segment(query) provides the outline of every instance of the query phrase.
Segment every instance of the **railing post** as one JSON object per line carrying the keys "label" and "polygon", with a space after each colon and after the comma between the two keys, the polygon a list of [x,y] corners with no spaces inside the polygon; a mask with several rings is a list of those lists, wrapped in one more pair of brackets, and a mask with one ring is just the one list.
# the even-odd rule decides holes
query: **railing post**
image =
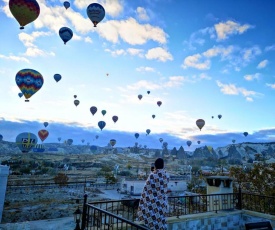
{"label": "railing post", "polygon": [[87,194],[84,194],[84,200],[83,204],[82,219],[81,226],[81,230],[85,230],[86,225],[87,213],[87,204],[86,206],[87,200]]}
{"label": "railing post", "polygon": [[238,193],[238,199],[237,208],[240,210],[242,210],[242,194],[241,187],[239,184]]}

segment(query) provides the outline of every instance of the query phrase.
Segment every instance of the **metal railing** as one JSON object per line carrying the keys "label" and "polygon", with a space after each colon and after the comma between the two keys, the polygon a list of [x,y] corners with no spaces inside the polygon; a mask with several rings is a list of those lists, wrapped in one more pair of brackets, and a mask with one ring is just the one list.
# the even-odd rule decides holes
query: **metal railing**
{"label": "metal railing", "polygon": [[[178,217],[184,215],[211,212],[226,211],[238,209],[244,209],[274,215],[275,213],[275,197],[270,197],[244,193],[237,193],[220,194],[202,195],[180,196],[172,196],[168,198],[169,208],[168,217]],[[148,229],[144,226],[141,226],[137,220],[137,210],[139,202],[139,199],[131,199],[115,200],[87,203],[87,195],[84,195],[84,201],[81,230],[104,229],[138,229]]]}

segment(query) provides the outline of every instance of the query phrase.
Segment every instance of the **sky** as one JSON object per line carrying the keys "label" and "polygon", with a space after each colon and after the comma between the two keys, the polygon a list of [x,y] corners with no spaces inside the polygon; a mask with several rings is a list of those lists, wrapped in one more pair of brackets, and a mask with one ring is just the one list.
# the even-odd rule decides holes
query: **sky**
{"label": "sky", "polygon": [[[191,152],[200,146],[209,145],[215,148],[231,144],[234,139],[236,143],[249,142],[275,142],[275,110],[274,106],[275,90],[275,39],[275,20],[274,16],[275,4],[273,0],[260,1],[256,0],[229,1],[211,0],[200,0],[112,0],[92,1],[80,0],[70,1],[71,5],[66,11],[62,1],[54,0],[39,0],[40,12],[39,17],[20,31],[19,24],[10,12],[8,0],[0,0],[0,29],[1,33],[0,56],[0,133],[5,141],[14,141],[19,132],[31,132],[37,135],[40,129],[48,129],[49,135],[44,143],[58,142],[58,136],[64,141],[69,138],[74,140],[73,144],[82,144],[82,138],[87,143],[104,146],[112,139],[116,139],[116,147],[134,146],[135,142],[150,148],[162,148],[159,138],[168,143],[168,149],[183,147]],[[15,75],[22,69],[34,69],[42,74],[44,81],[42,88],[30,98],[29,102],[17,95],[20,91],[15,81]],[[87,6],[92,3],[99,3],[105,8],[105,17],[95,28],[86,13]],[[65,46],[59,35],[60,27],[69,27],[73,32],[73,37]],[[196,119],[203,119],[206,125],[200,130],[196,125]],[[98,121],[105,121],[107,126],[101,131],[98,126]],[[54,74],[59,74],[63,77],[58,83],[53,79]],[[97,106],[97,114],[91,115],[90,106]],[[79,106],[74,106],[75,94],[80,102]],[[114,115],[118,116],[118,120],[115,124],[112,119]],[[192,140],[192,145],[188,148],[186,141]],[[101,113],[102,109],[108,111],[104,117]],[[49,122],[48,126],[44,128],[43,122]],[[139,139],[135,138],[134,133],[139,133]],[[147,128],[151,130],[150,134],[146,135]],[[248,132],[248,137],[243,136],[243,132]],[[141,100],[137,99],[139,94],[143,96]],[[162,105],[158,106],[156,101],[161,101]],[[223,118],[218,118],[219,113]]]}

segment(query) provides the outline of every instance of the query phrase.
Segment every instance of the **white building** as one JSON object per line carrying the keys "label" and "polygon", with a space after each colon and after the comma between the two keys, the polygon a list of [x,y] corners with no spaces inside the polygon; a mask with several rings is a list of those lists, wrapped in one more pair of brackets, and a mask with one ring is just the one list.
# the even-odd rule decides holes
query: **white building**
{"label": "white building", "polygon": [[7,183],[7,179],[9,174],[9,166],[0,165],[0,222],[1,224],[3,210],[4,206],[5,196]]}

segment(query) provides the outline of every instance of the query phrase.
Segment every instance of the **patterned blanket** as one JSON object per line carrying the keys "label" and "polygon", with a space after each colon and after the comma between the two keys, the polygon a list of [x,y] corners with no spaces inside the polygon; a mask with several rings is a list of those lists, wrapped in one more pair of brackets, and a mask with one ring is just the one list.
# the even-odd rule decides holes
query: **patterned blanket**
{"label": "patterned blanket", "polygon": [[145,222],[145,225],[151,229],[158,230],[166,230],[167,228],[166,218],[165,218],[168,211],[168,206],[167,187],[169,180],[169,176],[164,169],[157,169],[151,173],[146,181],[141,197],[138,209],[138,215],[139,221]]}

